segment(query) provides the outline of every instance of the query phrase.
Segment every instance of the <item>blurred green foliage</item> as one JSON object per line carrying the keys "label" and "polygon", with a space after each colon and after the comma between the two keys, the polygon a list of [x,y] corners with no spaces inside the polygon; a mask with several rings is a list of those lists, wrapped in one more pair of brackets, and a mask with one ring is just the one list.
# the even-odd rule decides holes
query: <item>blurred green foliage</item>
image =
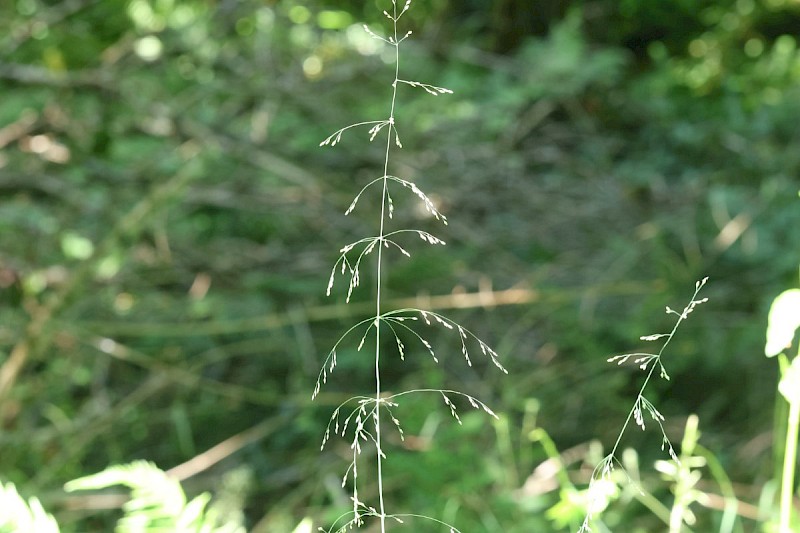
{"label": "blurred green foliage", "polygon": [[[352,136],[339,151],[318,151],[318,142],[343,125],[384,116],[390,75],[386,51],[363,33],[362,20],[378,31],[383,21],[381,2],[141,0],[13,0],[0,7],[0,477],[56,515],[63,531],[107,531],[116,520],[113,503],[62,492],[63,482],[142,458],[166,470],[198,457],[209,461],[186,480],[189,496],[206,491],[243,502],[249,531],[291,531],[307,516],[322,526],[350,506],[339,479],[346,443],[318,452],[329,409],[368,384],[371,363],[356,352],[340,355],[340,374],[315,405],[309,399],[320,360],[345,327],[368,313],[369,288],[356,293],[350,307],[323,296],[329,269],[342,242],[371,230],[369,201],[353,216],[341,216],[355,193],[379,171],[380,149]],[[439,400],[417,400],[399,410],[408,440],[393,443],[386,474],[392,507],[454,521],[464,531],[561,531],[545,512],[559,502],[558,485],[546,479],[533,493],[521,488],[548,455],[528,438],[531,400],[540,404],[535,425],[546,429],[559,449],[584,451],[565,466],[576,485],[587,482],[592,464],[585,444],[596,437],[609,445],[632,400],[640,375],[604,363],[607,356],[635,348],[639,337],[667,326],[663,305],[676,305],[695,281],[708,274],[710,303],[689,320],[664,360],[672,379],[652,392],[677,443],[689,413],[699,414],[704,448],[711,450],[738,488],[738,498],[754,504],[773,475],[768,443],[778,374],[761,356],[768,305],[781,290],[796,283],[800,229],[798,201],[800,88],[800,3],[790,0],[533,2],[529,1],[415,2],[407,20],[414,32],[401,60],[409,78],[452,88],[456,95],[431,99],[403,89],[399,101],[404,147],[396,164],[436,196],[448,218],[445,251],[418,252],[389,266],[388,290],[392,299],[514,287],[530,291],[529,304],[458,310],[458,319],[504,354],[511,376],[413,357],[388,365],[386,379],[391,388],[468,383],[508,424],[492,426],[470,416],[457,428]],[[608,524],[629,523],[628,531],[654,531],[659,522],[645,507],[632,501],[607,509]],[[666,502],[671,498],[650,466],[660,456],[657,434],[629,442],[641,452],[643,484]],[[720,512],[697,508],[698,531],[712,531]],[[247,483],[230,483],[230,472],[246,472]],[[398,205],[398,216],[425,218]]]}

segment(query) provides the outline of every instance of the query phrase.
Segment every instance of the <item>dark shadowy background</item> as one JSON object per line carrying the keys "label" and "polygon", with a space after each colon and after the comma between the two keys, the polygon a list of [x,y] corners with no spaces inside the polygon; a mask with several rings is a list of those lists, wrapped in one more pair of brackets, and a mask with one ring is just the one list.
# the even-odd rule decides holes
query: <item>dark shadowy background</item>
{"label": "dark shadowy background", "polygon": [[[362,32],[361,23],[382,32],[388,2],[263,0],[9,0],[0,6],[0,477],[44,501],[66,531],[107,531],[120,511],[60,489],[65,481],[117,464],[146,458],[169,470],[223,442],[220,455],[185,480],[188,492],[211,490],[245,511],[249,531],[290,532],[305,516],[324,526],[350,504],[339,482],[348,459],[348,442],[335,441],[320,454],[319,445],[329,414],[344,398],[371,390],[371,360],[352,346],[341,349],[337,371],[314,404],[309,400],[320,364],[340,334],[370,313],[373,276],[366,261],[362,286],[345,306],[341,279],[330,299],[325,297],[327,278],[342,245],[376,231],[378,199],[367,194],[349,217],[342,214],[362,185],[382,173],[382,148],[355,129],[334,149],[317,146],[327,135],[349,123],[386,118],[393,73],[390,50]],[[414,196],[396,196],[397,221],[434,231],[448,246],[411,248],[412,258],[389,255],[386,296],[390,303],[419,295],[496,347],[511,375],[503,376],[491,365],[464,366],[456,339],[434,329],[425,332],[443,361],[437,366],[418,345],[400,362],[387,357],[385,381],[390,390],[444,386],[473,392],[501,414],[500,423],[463,409],[464,427],[456,424],[439,398],[418,398],[399,410],[407,442],[390,437],[385,486],[391,508],[453,520],[464,531],[569,531],[545,511],[560,501],[556,485],[533,494],[518,490],[547,455],[527,437],[534,423],[548,432],[560,450],[574,450],[567,473],[581,485],[591,472],[590,441],[611,445],[643,380],[638,369],[605,363],[609,355],[648,348],[638,337],[672,327],[663,307],[683,308],[697,280],[709,275],[705,304],[682,326],[663,360],[672,380],[655,382],[647,395],[667,418],[666,431],[678,443],[688,414],[699,414],[703,445],[720,461],[742,501],[755,505],[774,477],[772,449],[777,367],[762,354],[767,311],[774,296],[798,282],[800,139],[800,3],[793,0],[414,1],[401,23],[415,32],[401,49],[401,77],[451,88],[455,94],[435,97],[405,86],[399,93],[397,116],[404,147],[393,156],[392,173],[419,183],[451,221],[443,228],[418,211]],[[658,430],[632,431],[624,445],[638,449],[644,481],[668,504],[670,495],[651,466],[661,453]],[[608,509],[608,522],[631,532],[664,529],[648,510],[631,501]],[[493,293],[520,303],[459,306],[458,293]],[[719,512],[697,506],[698,531],[714,531]],[[376,490],[365,469],[362,499]],[[742,531],[758,531],[755,520],[741,516]],[[720,493],[709,475],[701,489]]]}

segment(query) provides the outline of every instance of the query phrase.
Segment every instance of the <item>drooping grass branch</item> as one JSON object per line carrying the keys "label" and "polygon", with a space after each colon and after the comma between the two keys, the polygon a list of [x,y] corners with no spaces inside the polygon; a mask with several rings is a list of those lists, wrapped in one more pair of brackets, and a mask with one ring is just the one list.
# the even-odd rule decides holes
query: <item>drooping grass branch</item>
{"label": "drooping grass branch", "polygon": [[642,430],[646,430],[646,414],[658,426],[662,436],[661,449],[667,451],[672,460],[679,464],[679,459],[667,435],[663,425],[665,418],[661,413],[644,395],[647,388],[657,369],[660,377],[666,380],[670,379],[663,364],[662,356],[673,338],[678,328],[693,310],[699,305],[706,302],[708,298],[696,298],[707,281],[708,276],[695,283],[695,290],[688,304],[679,312],[667,306],[666,313],[677,317],[672,329],[669,333],[645,335],[640,340],[650,342],[664,341],[657,353],[638,352],[619,355],[608,358],[608,362],[613,362],[619,365],[631,362],[647,373],[634,402],[611,450],[594,469],[589,486],[586,514],[578,533],[592,532],[590,524],[598,506],[595,496],[596,483],[599,481],[608,482],[616,465],[621,465],[617,458],[617,450],[632,420]]}
{"label": "drooping grass branch", "polygon": [[[343,343],[357,340],[357,353],[374,342],[374,393],[367,395],[357,395],[340,404],[332,414],[322,440],[321,449],[335,435],[349,440],[352,458],[342,478],[342,487],[351,486],[352,511],[341,516],[326,531],[339,531],[364,525],[366,518],[377,519],[382,533],[386,531],[388,522],[402,524],[409,518],[429,520],[450,527],[452,532],[459,532],[456,528],[437,519],[416,514],[388,513],[385,499],[383,465],[386,458],[383,441],[387,423],[403,438],[404,434],[400,421],[395,413],[403,397],[410,394],[434,393],[440,396],[456,422],[461,423],[455,399],[466,400],[472,408],[481,410],[496,418],[495,413],[484,403],[468,393],[446,389],[413,389],[390,395],[386,394],[381,379],[382,357],[386,356],[382,340],[387,335],[393,339],[397,354],[402,361],[410,351],[422,348],[436,363],[440,362],[437,352],[421,330],[425,327],[440,327],[458,334],[461,354],[470,367],[474,363],[470,350],[477,347],[483,357],[507,374],[497,353],[468,329],[441,314],[412,307],[383,311],[384,298],[383,282],[390,252],[397,252],[404,257],[411,257],[406,237],[417,237],[428,245],[443,246],[445,241],[426,230],[415,228],[391,228],[395,210],[394,194],[407,190],[422,203],[430,217],[446,225],[447,218],[428,194],[410,180],[389,173],[392,151],[402,148],[395,115],[398,89],[403,86],[420,89],[433,96],[453,93],[447,88],[400,78],[400,46],[411,34],[411,30],[398,37],[398,22],[411,6],[411,0],[398,5],[398,0],[391,0],[391,11],[384,11],[384,15],[391,21],[390,36],[383,36],[364,25],[367,34],[393,48],[395,60],[388,117],[354,123],[338,130],[321,142],[320,146],[334,146],[341,142],[344,134],[364,127],[371,142],[385,134],[385,144],[382,174],[366,183],[356,195],[345,212],[346,216],[354,212],[367,188],[380,187],[380,215],[377,234],[358,239],[342,247],[338,258],[333,266],[326,291],[330,296],[339,275],[349,280],[345,300],[349,303],[354,292],[360,285],[363,266],[371,258],[375,274],[374,314],[349,328],[332,347],[322,365],[312,395],[315,399],[337,368],[339,350]],[[373,454],[376,467],[377,485],[376,503],[372,505],[362,500],[358,490],[359,461],[366,450]],[[414,346],[405,343],[410,337]]]}

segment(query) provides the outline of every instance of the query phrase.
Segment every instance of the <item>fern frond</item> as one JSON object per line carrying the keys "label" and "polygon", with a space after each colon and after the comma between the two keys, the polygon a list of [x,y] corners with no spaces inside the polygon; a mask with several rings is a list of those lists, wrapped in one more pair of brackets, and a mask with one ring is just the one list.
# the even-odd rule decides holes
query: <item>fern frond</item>
{"label": "fern frond", "polygon": [[140,460],[129,464],[112,466],[101,472],[68,482],[64,487],[67,491],[104,489],[116,485],[122,485],[131,489],[131,499],[122,506],[126,514],[119,520],[115,529],[117,533],[169,532],[192,533],[244,533],[245,529],[238,524],[220,524],[215,510],[206,508],[212,496],[205,492],[188,502],[184,491],[178,480],[171,477],[151,462]]}
{"label": "fern frond", "polygon": [[46,512],[37,498],[33,497],[27,500],[20,496],[13,483],[0,484],[0,532],[20,532],[59,533],[59,528],[53,516]]}

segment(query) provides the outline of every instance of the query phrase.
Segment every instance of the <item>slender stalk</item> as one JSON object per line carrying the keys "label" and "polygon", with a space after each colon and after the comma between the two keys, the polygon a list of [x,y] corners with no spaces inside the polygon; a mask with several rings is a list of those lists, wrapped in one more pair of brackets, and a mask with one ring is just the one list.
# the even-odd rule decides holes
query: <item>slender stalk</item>
{"label": "slender stalk", "polygon": [[797,452],[798,436],[798,431],[800,428],[800,402],[796,401],[792,401],[789,405],[788,425],[786,438],[782,477],[780,512],[780,522],[779,533],[791,533],[790,523],[794,490],[795,460]]}
{"label": "slender stalk", "polygon": [[[776,398],[774,403],[773,422],[773,479],[783,479],[782,471],[788,437],[789,404],[781,394],[776,394]],[[781,376],[788,369],[789,363],[789,359],[784,353],[778,355],[779,368]]]}
{"label": "slender stalk", "polygon": [[[381,533],[385,533],[385,513],[382,477],[382,457],[380,411],[381,394],[380,353],[380,339],[381,323],[380,319],[382,280],[382,250],[383,246],[379,245],[377,259],[377,274],[375,327],[376,333],[375,358],[375,384],[376,388],[375,397],[376,406],[374,417],[377,464],[377,474]],[[386,179],[384,178],[379,237],[383,240],[384,224],[384,215],[386,200]]]}
{"label": "slender stalk", "polygon": [[698,430],[699,418],[693,414],[688,417],[681,446],[681,462],[677,467],[674,473],[674,500],[669,519],[669,533],[682,533],[685,517],[689,507],[695,500],[691,492],[694,483],[692,479],[693,455],[699,436]]}
{"label": "slender stalk", "polygon": [[385,533],[386,523],[386,518],[383,489],[382,470],[383,453],[381,443],[381,433],[380,410],[382,398],[380,363],[381,304],[383,267],[382,262],[385,232],[386,212],[388,200],[388,168],[394,122],[394,115],[399,75],[399,43],[397,37],[397,5],[393,3],[393,42],[395,49],[395,78],[392,84],[392,94],[386,143],[384,164],[379,235],[379,243],[377,257],[375,324],[376,334],[375,357],[375,400],[376,406],[374,418],[377,465],[380,531]]}

